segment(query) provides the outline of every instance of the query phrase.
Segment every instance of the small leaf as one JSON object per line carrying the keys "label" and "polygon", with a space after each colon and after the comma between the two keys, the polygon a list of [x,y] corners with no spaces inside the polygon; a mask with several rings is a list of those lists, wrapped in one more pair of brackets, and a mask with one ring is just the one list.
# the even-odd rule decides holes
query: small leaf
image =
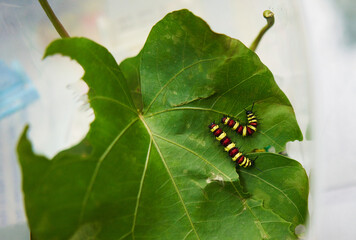
{"label": "small leaf", "polygon": [[[262,64],[257,56],[237,40],[212,32],[206,23],[186,10],[170,13],[154,26],[143,49],[137,57],[125,60],[119,67],[106,49],[90,40],[82,38],[61,39],[51,43],[46,52],[46,56],[59,53],[74,59],[85,69],[84,81],[89,85],[89,102],[95,113],[95,118],[86,137],[76,146],[60,153],[51,160],[34,154],[30,143],[26,137],[27,128],[18,143],[19,160],[23,171],[26,212],[31,230],[36,239],[132,239],[137,238],[152,239],[237,239],[287,239],[295,239],[294,226],[304,222],[307,214],[308,181],[303,168],[296,161],[274,154],[259,154],[256,165],[262,172],[253,168],[240,170],[241,182],[228,155],[207,129],[209,124],[227,114],[239,117],[244,120],[244,108],[250,108],[255,103],[254,111],[259,119],[258,131],[252,136],[244,138],[227,130],[232,139],[247,152],[273,144],[278,151],[283,149],[286,142],[303,139],[291,106],[286,97],[276,84],[270,71]],[[271,169],[280,168],[280,172]]]}

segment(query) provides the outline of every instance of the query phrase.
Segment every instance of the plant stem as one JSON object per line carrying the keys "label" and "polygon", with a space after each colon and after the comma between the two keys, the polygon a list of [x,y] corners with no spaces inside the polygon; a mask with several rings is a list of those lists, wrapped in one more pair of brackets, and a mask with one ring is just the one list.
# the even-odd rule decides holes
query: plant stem
{"label": "plant stem", "polygon": [[59,35],[63,38],[67,38],[71,37],[69,35],[59,20],[56,16],[49,4],[47,0],[39,0],[39,2],[41,5],[46,14],[57,31]]}
{"label": "plant stem", "polygon": [[265,10],[263,13],[264,18],[267,20],[267,25],[261,29],[258,35],[253,42],[250,47],[250,48],[252,51],[256,51],[258,45],[264,35],[273,25],[275,21],[274,17],[274,13],[273,12],[269,10]]}

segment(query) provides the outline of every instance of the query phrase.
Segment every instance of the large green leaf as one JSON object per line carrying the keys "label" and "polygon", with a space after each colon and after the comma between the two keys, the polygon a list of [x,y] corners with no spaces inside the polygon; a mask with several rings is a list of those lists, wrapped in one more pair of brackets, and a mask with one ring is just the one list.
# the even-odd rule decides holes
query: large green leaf
{"label": "large green leaf", "polygon": [[220,119],[224,113],[243,118],[245,108],[249,108],[255,102],[254,110],[259,118],[258,132],[245,139],[225,129],[233,140],[246,151],[272,145],[278,150],[284,149],[285,142],[302,139],[292,108],[287,98],[274,82],[272,75],[255,54],[237,40],[212,32],[206,23],[188,11],[184,10],[169,14],[153,28],[143,49],[137,57],[126,60],[119,67],[106,49],[91,41],[83,38],[64,39],[53,42],[46,51],[46,56],[58,53],[74,58],[85,70],[84,80],[89,86],[89,100],[96,116],[86,137],[80,144],[57,155],[51,160],[33,153],[31,145],[24,132],[18,144],[19,160],[22,168],[26,210],[31,230],[36,239],[159,239],[296,239],[293,229],[296,225],[305,223],[307,212],[308,182],[304,169],[296,161],[274,154],[250,154],[252,159],[259,155],[256,165],[261,171],[254,168],[239,170],[240,178],[227,154],[212,136],[207,127],[211,121]]}

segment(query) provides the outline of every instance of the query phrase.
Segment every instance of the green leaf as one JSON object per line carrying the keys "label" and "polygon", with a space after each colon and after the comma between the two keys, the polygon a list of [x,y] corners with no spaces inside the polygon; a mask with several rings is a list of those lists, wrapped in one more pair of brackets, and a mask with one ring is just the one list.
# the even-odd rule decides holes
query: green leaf
{"label": "green leaf", "polygon": [[140,73],[140,53],[138,56],[126,59],[119,65],[119,67],[122,71],[125,77],[129,87],[131,94],[131,96],[139,113],[141,113],[143,108],[142,96],[141,92]]}
{"label": "green leaf", "polygon": [[[210,121],[221,119],[222,115],[228,115],[235,116],[243,122],[246,121],[244,109],[250,109],[255,102],[254,111],[260,120],[259,130],[253,137],[244,139],[240,136],[235,136],[238,140],[244,142],[244,148],[247,152],[257,148],[262,148],[270,145],[274,146],[277,152],[283,150],[286,142],[296,140],[302,140],[302,135],[296,121],[293,109],[287,98],[275,83],[273,76],[266,66],[261,63],[257,55],[244,46],[240,41],[212,32],[206,23],[187,11],[181,11],[168,15],[153,28],[140,55],[141,61],[140,71],[141,87],[144,105],[144,113],[146,117],[160,118],[169,111],[183,113],[173,113],[179,115],[205,115]],[[177,121],[178,127],[174,129],[179,130],[179,122],[183,123],[186,121]],[[181,128],[191,131],[184,124]]]}
{"label": "green leaf", "polygon": [[186,10],[170,13],[154,26],[141,53],[136,57],[124,61],[119,67],[106,49],[90,40],[82,38],[61,39],[54,42],[47,49],[46,56],[58,53],[75,59],[85,70],[84,80],[89,86],[89,100],[96,116],[85,139],[76,146],[60,153],[51,160],[33,153],[25,130],[18,144],[18,153],[23,175],[26,211],[31,230],[36,239],[138,239],[296,239],[293,230],[296,225],[304,223],[307,213],[308,181],[304,169],[296,161],[274,154],[250,154],[251,159],[259,155],[256,165],[262,172],[254,168],[240,170],[241,182],[228,155],[206,127],[214,120],[220,119],[224,113],[244,118],[244,108],[250,108],[255,101],[254,111],[259,119],[258,131],[250,137],[243,138],[225,129],[231,138],[247,152],[254,149],[272,145],[278,150],[282,150],[287,141],[301,140],[302,136],[289,101],[276,84],[270,71],[262,64],[257,56],[237,40],[212,32],[206,23]]}
{"label": "green leaf", "polygon": [[[242,184],[247,191],[255,198],[264,200],[264,206],[271,209],[276,213],[289,222],[291,222],[295,227],[299,224],[305,223],[308,212],[308,207],[307,198],[309,190],[309,185],[307,176],[305,171],[299,163],[284,156],[271,153],[258,154],[258,168],[264,169],[262,173],[256,169],[251,169],[247,170],[243,169],[239,170],[240,178]],[[249,156],[253,156],[257,154],[252,154]]]}

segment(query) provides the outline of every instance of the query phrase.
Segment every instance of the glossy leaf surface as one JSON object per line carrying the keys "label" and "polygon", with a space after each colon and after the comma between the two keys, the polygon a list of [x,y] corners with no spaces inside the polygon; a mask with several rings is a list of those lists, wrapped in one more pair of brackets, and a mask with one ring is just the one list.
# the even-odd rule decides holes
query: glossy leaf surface
{"label": "glossy leaf surface", "polygon": [[218,121],[225,114],[236,116],[246,122],[244,108],[250,108],[255,103],[254,111],[259,119],[258,131],[250,137],[244,138],[224,128],[231,138],[247,152],[270,145],[281,151],[287,141],[301,140],[302,136],[289,101],[276,84],[270,71],[262,64],[257,56],[237,40],[212,32],[206,23],[188,11],[184,10],[169,14],[154,26],[141,53],[136,57],[124,61],[119,67],[109,52],[101,46],[85,38],[58,39],[47,48],[46,56],[59,53],[76,60],[85,70],[84,80],[89,86],[89,100],[96,116],[86,137],[79,145],[60,153],[51,160],[34,154],[25,131],[18,145],[18,152],[23,174],[26,211],[31,229],[36,239],[168,239],[238,239],[275,239],[296,239],[293,230],[296,225],[304,223],[307,214],[308,181],[304,169],[296,161],[279,155],[265,153],[249,155],[252,160],[259,155],[256,165],[262,172],[255,168],[241,169],[237,175],[230,158],[206,127],[213,121]]}

